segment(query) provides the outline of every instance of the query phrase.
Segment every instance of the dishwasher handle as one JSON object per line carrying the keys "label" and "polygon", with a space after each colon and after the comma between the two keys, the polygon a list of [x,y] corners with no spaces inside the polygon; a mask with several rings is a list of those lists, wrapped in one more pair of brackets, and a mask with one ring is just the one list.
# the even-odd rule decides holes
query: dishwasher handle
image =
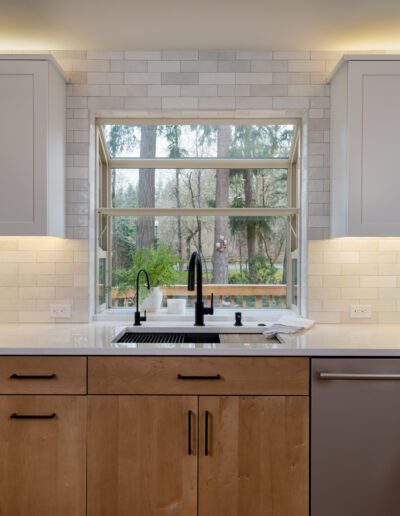
{"label": "dishwasher handle", "polygon": [[318,378],[322,380],[400,380],[400,373],[345,373],[323,372],[318,372]]}

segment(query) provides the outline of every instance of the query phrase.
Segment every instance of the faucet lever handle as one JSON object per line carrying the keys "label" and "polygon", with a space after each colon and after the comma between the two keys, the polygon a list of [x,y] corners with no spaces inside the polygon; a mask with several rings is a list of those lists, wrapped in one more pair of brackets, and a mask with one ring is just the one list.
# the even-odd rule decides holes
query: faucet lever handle
{"label": "faucet lever handle", "polygon": [[211,293],[211,304],[209,308],[204,308],[204,314],[207,315],[213,315],[214,313],[214,295],[215,294]]}
{"label": "faucet lever handle", "polygon": [[147,319],[147,314],[146,309],[144,312],[144,316],[141,316],[140,319],[142,321],[146,321]]}

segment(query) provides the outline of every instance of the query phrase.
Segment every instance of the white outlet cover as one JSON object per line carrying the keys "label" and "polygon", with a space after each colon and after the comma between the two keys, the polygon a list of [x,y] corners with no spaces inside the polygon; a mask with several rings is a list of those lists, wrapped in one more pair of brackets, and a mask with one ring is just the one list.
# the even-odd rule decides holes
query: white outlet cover
{"label": "white outlet cover", "polygon": [[53,318],[71,318],[71,305],[69,304],[50,304],[50,316]]}
{"label": "white outlet cover", "polygon": [[353,318],[364,319],[368,319],[372,317],[372,310],[371,305],[367,304],[354,304],[350,306],[350,317]]}

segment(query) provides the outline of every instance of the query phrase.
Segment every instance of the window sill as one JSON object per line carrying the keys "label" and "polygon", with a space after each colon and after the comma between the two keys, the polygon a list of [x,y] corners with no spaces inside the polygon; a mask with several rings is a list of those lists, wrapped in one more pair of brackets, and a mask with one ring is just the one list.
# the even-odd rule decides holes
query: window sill
{"label": "window sill", "polygon": [[[205,321],[226,323],[234,321],[235,313],[240,311],[242,313],[243,321],[257,323],[264,322],[274,322],[284,315],[299,315],[295,311],[288,309],[215,309],[214,316],[205,316]],[[192,322],[194,319],[194,309],[187,309],[184,315],[169,314],[165,308],[155,313],[147,313],[147,322],[161,322],[165,323],[170,322]],[[117,309],[108,309],[98,314],[94,314],[93,321],[125,321],[133,319],[135,310],[132,308],[126,309],[122,307]]]}

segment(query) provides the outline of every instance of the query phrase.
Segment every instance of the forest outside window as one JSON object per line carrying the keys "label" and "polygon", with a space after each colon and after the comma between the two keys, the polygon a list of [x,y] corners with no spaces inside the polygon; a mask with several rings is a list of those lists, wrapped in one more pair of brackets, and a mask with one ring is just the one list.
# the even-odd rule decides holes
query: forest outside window
{"label": "forest outside window", "polygon": [[196,250],[202,255],[204,275],[204,297],[214,293],[217,309],[298,308],[300,271],[299,235],[300,221],[299,199],[300,190],[299,126],[297,120],[245,121],[235,123],[216,121],[203,122],[99,120],[97,127],[98,158],[97,163],[97,250],[96,289],[97,311],[133,307],[135,302],[134,276],[140,267],[145,266],[149,271],[153,285],[162,288],[164,309],[168,298],[186,298],[189,310],[194,304],[194,292],[187,292],[187,267],[191,252]]}

